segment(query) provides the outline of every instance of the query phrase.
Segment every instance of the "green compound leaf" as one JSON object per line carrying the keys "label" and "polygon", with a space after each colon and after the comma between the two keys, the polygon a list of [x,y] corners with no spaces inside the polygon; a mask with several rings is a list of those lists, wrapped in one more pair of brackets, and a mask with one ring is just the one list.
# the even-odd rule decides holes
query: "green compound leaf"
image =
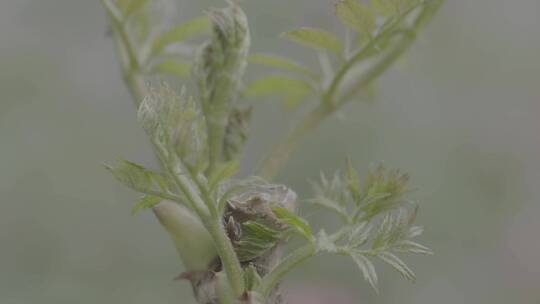
{"label": "green compound leaf", "polygon": [[314,239],[311,226],[309,224],[306,220],[298,216],[288,209],[284,207],[277,205],[273,205],[271,208],[272,211],[280,221],[287,225],[296,232],[310,241],[313,241]]}
{"label": "green compound leaf", "polygon": [[175,60],[165,60],[159,63],[153,67],[151,72],[155,74],[163,73],[178,76],[182,78],[188,78],[191,73],[191,64],[183,61]]}
{"label": "green compound leaf", "polygon": [[265,54],[253,54],[248,57],[248,59],[250,62],[262,65],[279,68],[309,76],[315,76],[316,74],[312,71],[305,67],[287,58],[282,57],[273,55]]}
{"label": "green compound leaf", "polygon": [[375,18],[370,9],[365,5],[360,3],[355,0],[341,0],[336,6],[336,13],[341,22],[352,29],[361,34],[369,34],[374,31],[376,27]]}
{"label": "green compound leaf", "polygon": [[314,48],[325,49],[333,52],[339,55],[342,51],[343,45],[339,38],[329,32],[320,29],[304,27],[287,32],[282,35],[293,41],[306,46]]}
{"label": "green compound leaf", "polygon": [[293,107],[306,98],[312,89],[311,85],[305,80],[283,75],[271,75],[252,81],[245,89],[244,96],[252,98],[253,97],[258,97],[273,94],[278,94],[283,96],[284,107],[289,108]]}
{"label": "green compound leaf", "polygon": [[207,16],[201,16],[186,21],[179,24],[175,26],[169,30],[160,34],[156,37],[152,43],[151,48],[151,53],[156,54],[160,53],[166,47],[171,44],[181,42],[196,35],[198,35],[209,31],[211,27],[211,22]]}
{"label": "green compound leaf", "polygon": [[136,214],[138,212],[143,209],[151,208],[153,207],[163,200],[163,199],[157,196],[149,195],[145,195],[138,199],[136,203],[132,209],[132,214]]}

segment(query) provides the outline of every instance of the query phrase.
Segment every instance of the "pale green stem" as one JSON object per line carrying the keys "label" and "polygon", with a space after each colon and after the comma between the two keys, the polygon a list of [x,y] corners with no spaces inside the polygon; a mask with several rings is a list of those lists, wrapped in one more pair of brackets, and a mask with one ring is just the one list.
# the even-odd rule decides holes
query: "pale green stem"
{"label": "pale green stem", "polygon": [[[175,182],[180,189],[184,194],[190,203],[192,208],[201,219],[203,223],[215,242],[216,248],[231,287],[236,296],[240,296],[244,291],[244,282],[242,269],[231,242],[226,233],[221,222],[221,219],[217,213],[209,212],[207,207],[214,202],[208,202],[203,200],[196,189],[193,189],[192,184],[187,176],[177,174],[177,172],[173,172],[170,165],[163,161],[163,157],[158,156],[162,169],[167,170],[175,178]],[[129,36],[124,27],[121,17],[117,12],[116,8],[107,0],[102,1],[111,20],[115,34],[116,42],[119,48],[119,53],[121,58],[123,75],[126,84],[136,106],[139,105],[148,93],[144,80],[140,65],[135,48],[131,42]]]}
{"label": "pale green stem", "polygon": [[306,260],[310,258],[316,254],[316,247],[314,243],[310,243],[294,251],[290,254],[271,270],[263,279],[260,284],[258,288],[258,292],[265,298],[267,298],[275,287],[279,284],[285,275],[286,275],[294,268]]}

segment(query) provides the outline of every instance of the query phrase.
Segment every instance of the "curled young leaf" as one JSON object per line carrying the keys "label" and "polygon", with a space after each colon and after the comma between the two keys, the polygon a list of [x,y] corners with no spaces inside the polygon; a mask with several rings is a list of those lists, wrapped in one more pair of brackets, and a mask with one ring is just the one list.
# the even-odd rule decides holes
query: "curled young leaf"
{"label": "curled young leaf", "polygon": [[237,4],[230,2],[229,6],[223,9],[214,9],[209,12],[209,16],[212,22],[212,38],[204,44],[197,56],[193,71],[198,85],[203,111],[207,122],[209,151],[209,172],[213,171],[219,163],[224,160],[224,136],[231,112],[235,107],[239,89],[246,65],[246,60],[250,44],[249,30],[247,24],[247,17]]}
{"label": "curled young leaf", "polygon": [[207,137],[205,120],[204,117],[191,98],[186,97],[184,93],[178,95],[168,86],[163,84],[158,87],[151,89],[151,93],[146,97],[139,107],[138,118],[147,134],[156,145],[166,156],[174,153],[183,161],[183,165],[187,166],[192,169],[201,170],[205,165],[207,161]]}
{"label": "curled young leaf", "polygon": [[243,147],[248,137],[253,107],[249,106],[244,108],[236,107],[233,109],[229,116],[228,122],[225,130],[223,146],[224,161],[239,159]]}

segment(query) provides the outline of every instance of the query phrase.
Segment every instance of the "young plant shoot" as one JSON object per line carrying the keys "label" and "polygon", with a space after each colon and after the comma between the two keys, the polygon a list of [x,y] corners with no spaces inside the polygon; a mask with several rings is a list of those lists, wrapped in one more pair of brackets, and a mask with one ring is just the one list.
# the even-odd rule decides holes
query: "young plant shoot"
{"label": "young plant shoot", "polygon": [[[137,117],[152,146],[159,169],[150,170],[134,162],[121,159],[107,167],[116,179],[142,195],[133,208],[133,212],[150,209],[173,241],[185,270],[179,277],[191,283],[196,301],[201,304],[216,303],[286,303],[287,299],[280,286],[284,277],[305,260],[320,254],[348,256],[368,284],[378,291],[378,278],[373,261],[382,261],[410,281],[415,281],[415,274],[402,259],[403,254],[432,254],[431,250],[415,241],[424,229],[414,223],[418,206],[406,197],[410,189],[408,175],[380,166],[366,173],[363,181],[349,160],[344,169],[331,176],[321,175],[319,182],[314,183],[314,196],[308,201],[339,217],[343,224],[335,231],[320,230],[316,232],[309,222],[298,215],[297,196],[289,187],[273,183],[273,179],[284,166],[296,147],[326,119],[349,102],[372,98],[375,83],[406,51],[442,4],[443,0],[373,0],[368,4],[359,0],[341,0],[335,4],[334,13],[348,33],[343,38],[323,29],[303,27],[282,34],[283,38],[314,50],[320,61],[320,67],[306,67],[283,55],[251,54],[248,18],[237,1],[226,1],[223,8],[211,8],[203,14],[167,28],[158,0],[102,0],[110,22],[125,83],[137,108]],[[289,109],[310,98],[314,105],[275,146],[249,177],[238,176],[237,171],[242,160],[242,150],[247,138],[255,100],[266,95],[282,100],[285,109]],[[273,72],[249,82],[243,77],[249,63],[266,66]],[[284,245],[294,236],[302,242],[284,254]]]}

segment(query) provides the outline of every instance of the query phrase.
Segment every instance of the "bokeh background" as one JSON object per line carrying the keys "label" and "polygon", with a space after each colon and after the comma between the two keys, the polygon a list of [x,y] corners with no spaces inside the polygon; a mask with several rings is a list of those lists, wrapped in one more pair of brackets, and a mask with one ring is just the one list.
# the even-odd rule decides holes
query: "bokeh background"
{"label": "bokeh background", "polygon": [[[540,303],[540,59],[540,2],[536,0],[449,0],[402,63],[385,75],[378,84],[379,94],[376,102],[351,104],[329,120],[297,150],[279,180],[295,188],[302,198],[310,197],[309,179],[315,179],[321,169],[328,173],[341,166],[346,156],[351,156],[355,164],[364,171],[378,162],[410,172],[418,190],[412,195],[422,203],[419,221],[427,227],[423,241],[436,251],[436,256],[406,259],[419,275],[414,286],[380,264],[381,295],[374,294],[348,259],[321,257],[303,265],[289,279],[293,286],[331,289],[352,296],[357,303],[447,304],[466,303]],[[121,78],[104,11],[98,1],[48,0],[1,0],[0,11],[0,303],[192,303],[189,285],[172,280],[182,269],[172,245],[149,211],[132,217],[129,210],[136,195],[113,180],[100,164],[120,155],[152,166],[152,156],[147,141],[135,119],[135,112]],[[299,26],[319,26],[339,32],[341,27],[332,15],[332,0],[304,0],[284,1],[244,0],[243,5],[251,19],[254,50],[287,54],[308,65],[316,62],[315,54],[277,37],[281,32]],[[247,175],[270,146],[303,109],[284,114],[279,103],[267,98],[258,105],[243,171]],[[175,0],[178,19],[199,15],[205,7],[222,5],[222,0]],[[333,222],[305,204],[301,212],[321,225]]]}

